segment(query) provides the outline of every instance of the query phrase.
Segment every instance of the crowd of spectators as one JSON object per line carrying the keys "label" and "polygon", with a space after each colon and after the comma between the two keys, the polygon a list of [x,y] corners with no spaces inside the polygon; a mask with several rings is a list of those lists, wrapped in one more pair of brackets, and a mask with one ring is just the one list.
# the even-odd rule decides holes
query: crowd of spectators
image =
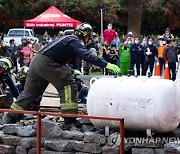
{"label": "crowd of spectators", "polygon": [[[166,62],[168,62],[172,81],[176,79],[176,67],[178,60],[178,46],[168,27],[163,35],[158,35],[157,38],[145,37],[141,38],[133,36],[132,32],[128,32],[128,33],[125,37],[120,39],[117,32],[113,29],[112,24],[108,24],[107,29],[105,29],[103,35],[103,39],[101,39],[94,33],[90,39],[86,41],[86,46],[88,50],[94,54],[99,56],[103,58],[108,62],[115,64],[121,68],[122,75],[134,74],[136,76],[142,75],[144,76],[149,75],[153,75],[156,62],[159,61],[160,67],[161,77],[163,74],[163,70]],[[24,66],[28,66],[35,55],[39,49],[43,48],[47,43],[52,41],[52,38],[48,36],[46,31],[43,38],[40,42],[32,43],[30,39],[22,38],[22,43],[18,46],[15,45],[16,40],[11,39],[8,46],[3,40],[3,36],[1,36],[0,41],[0,57],[10,57],[14,63],[16,73],[20,67]],[[84,73],[84,74],[88,74],[92,71],[102,71],[98,67],[91,65],[83,61],[77,57],[76,61],[72,67],[78,69]],[[112,73],[104,69],[102,72],[107,75]],[[56,37],[63,35],[61,30]]]}
{"label": "crowd of spectators", "polygon": [[[176,74],[178,61],[178,57],[180,46],[176,41],[171,33],[169,28],[166,29],[164,34],[160,35],[159,35],[155,38],[149,37],[145,37],[141,38],[136,36],[134,37],[132,33],[133,32],[129,32],[125,38],[121,40],[119,40],[118,34],[112,28],[112,24],[108,25],[108,29],[105,30],[103,35],[104,39],[100,46],[98,51],[100,56],[106,60],[107,61],[118,65],[121,69],[122,76],[123,75],[125,75],[146,76],[146,75],[150,76],[154,75],[154,69],[158,61],[160,65],[160,70],[161,74],[159,75],[163,76],[164,68],[166,63],[168,63],[168,65],[170,72],[170,79],[174,81],[176,78]],[[104,74],[110,74],[105,70],[104,70]]]}
{"label": "crowd of spectators", "polygon": [[[160,76],[163,77],[165,65],[167,63],[170,71],[169,75],[171,80],[176,80],[176,73],[180,63],[178,58],[178,54],[180,54],[180,43],[177,43],[170,31],[168,27],[163,35],[159,35],[155,38],[149,37],[140,37],[134,36],[132,32],[128,32],[124,38],[119,38],[118,33],[113,29],[112,24],[108,24],[108,28],[104,30],[103,37],[99,37],[96,33],[93,33],[92,37],[84,43],[85,45],[89,51],[89,52],[102,58],[108,62],[116,65],[121,68],[121,74],[131,76],[129,75],[140,76],[153,76],[155,73],[155,67],[158,62],[160,66]],[[3,35],[0,36],[0,59],[5,57],[11,59],[14,65],[14,74],[18,74],[18,70],[19,71],[25,68],[28,68],[33,58],[38,52],[41,49],[45,46],[55,38],[66,34],[61,31],[54,37],[50,37],[46,31],[40,42],[34,42],[27,38],[22,38],[20,45],[16,46],[16,40],[11,39],[8,45],[3,39]],[[87,75],[91,73],[96,74],[112,75],[113,73],[108,71],[106,68],[102,70],[101,68],[94,65],[88,63],[84,61],[78,57],[76,57],[74,63],[69,65],[73,69],[77,69],[85,75]],[[14,97],[17,98],[21,91],[17,89],[11,78],[11,74],[9,73],[7,81],[11,81],[9,85]],[[81,91],[87,93],[88,89],[80,84],[81,89],[79,93],[81,96]],[[73,34],[73,31],[69,32],[69,30],[67,35]]]}

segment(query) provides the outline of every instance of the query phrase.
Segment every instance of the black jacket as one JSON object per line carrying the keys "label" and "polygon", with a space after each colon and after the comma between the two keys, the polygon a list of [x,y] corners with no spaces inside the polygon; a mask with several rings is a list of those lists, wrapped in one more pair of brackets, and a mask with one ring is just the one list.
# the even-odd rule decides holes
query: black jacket
{"label": "black jacket", "polygon": [[[144,51],[145,59],[146,60],[154,60],[156,55],[157,55],[157,48],[153,45],[147,45],[147,46]],[[146,52],[148,52],[148,47],[151,53],[152,51],[152,54],[150,55],[146,55]]]}

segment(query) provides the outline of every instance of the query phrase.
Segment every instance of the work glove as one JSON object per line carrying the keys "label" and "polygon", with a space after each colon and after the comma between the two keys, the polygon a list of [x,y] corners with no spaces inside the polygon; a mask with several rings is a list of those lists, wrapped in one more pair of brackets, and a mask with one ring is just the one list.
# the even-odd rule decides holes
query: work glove
{"label": "work glove", "polygon": [[99,53],[99,57],[102,58],[103,57],[103,53]]}
{"label": "work glove", "polygon": [[75,80],[76,78],[77,75],[82,75],[82,74],[79,70],[73,69],[72,71],[72,75]]}
{"label": "work glove", "polygon": [[121,69],[116,65],[114,64],[108,63],[106,67],[107,69],[111,71],[115,74],[117,74],[121,73]]}

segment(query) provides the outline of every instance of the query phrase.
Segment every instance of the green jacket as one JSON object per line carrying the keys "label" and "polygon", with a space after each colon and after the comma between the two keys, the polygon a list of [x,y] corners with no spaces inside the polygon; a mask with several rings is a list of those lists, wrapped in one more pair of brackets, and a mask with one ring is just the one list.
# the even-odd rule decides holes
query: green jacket
{"label": "green jacket", "polygon": [[119,45],[119,52],[120,58],[120,62],[130,62],[131,57],[130,54],[130,46],[127,47],[127,49],[123,48],[125,47],[121,45],[120,47]]}

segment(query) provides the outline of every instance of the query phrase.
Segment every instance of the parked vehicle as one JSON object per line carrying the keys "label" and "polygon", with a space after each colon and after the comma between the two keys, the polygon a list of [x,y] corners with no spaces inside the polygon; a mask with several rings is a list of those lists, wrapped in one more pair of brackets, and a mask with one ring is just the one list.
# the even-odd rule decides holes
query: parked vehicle
{"label": "parked vehicle", "polygon": [[17,46],[21,44],[21,42],[22,38],[26,38],[31,40],[33,44],[34,43],[39,42],[39,39],[36,37],[35,36],[34,31],[32,29],[18,28],[12,28],[14,29],[9,29],[9,30],[6,36],[4,36],[4,41],[8,44],[10,43],[8,42],[12,39],[16,40],[15,41],[15,43]]}
{"label": "parked vehicle", "polygon": [[68,30],[64,30],[64,35],[70,35],[74,34],[74,29],[66,29]]}

